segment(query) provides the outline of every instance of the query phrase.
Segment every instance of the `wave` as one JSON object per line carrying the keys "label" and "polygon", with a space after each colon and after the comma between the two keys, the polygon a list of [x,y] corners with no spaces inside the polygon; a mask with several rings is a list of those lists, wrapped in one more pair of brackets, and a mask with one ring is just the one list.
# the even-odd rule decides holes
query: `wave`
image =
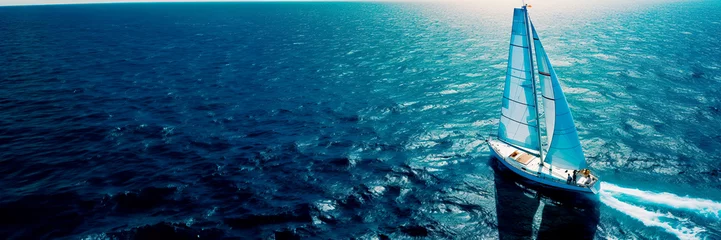
{"label": "wave", "polygon": [[629,216],[642,222],[644,225],[649,226],[659,227],[681,239],[701,239],[699,234],[706,231],[704,228],[696,226],[694,223],[686,219],[679,218],[669,213],[661,214],[663,213],[649,211],[641,207],[636,206],[620,201],[608,192],[602,192],[600,198],[603,203]]}
{"label": "wave", "polygon": [[718,218],[721,213],[721,203],[705,199],[679,196],[671,193],[661,192],[663,193],[658,193],[636,189],[622,187],[608,183],[604,183],[602,186],[602,191],[612,194],[620,194],[636,198],[641,201],[647,203],[651,203],[665,206],[681,210],[687,210]]}
{"label": "wave", "polygon": [[[647,226],[659,227],[681,239],[700,239],[704,237],[699,235],[708,230],[687,219],[675,216],[669,212],[657,211],[651,211],[639,205],[649,205],[671,209],[686,211],[707,217],[718,218],[721,213],[721,203],[706,199],[696,198],[685,196],[680,196],[672,193],[647,191],[633,188],[627,188],[609,183],[604,183],[601,190],[600,199],[604,204],[641,222]],[[620,199],[632,202],[632,203],[625,202]]]}

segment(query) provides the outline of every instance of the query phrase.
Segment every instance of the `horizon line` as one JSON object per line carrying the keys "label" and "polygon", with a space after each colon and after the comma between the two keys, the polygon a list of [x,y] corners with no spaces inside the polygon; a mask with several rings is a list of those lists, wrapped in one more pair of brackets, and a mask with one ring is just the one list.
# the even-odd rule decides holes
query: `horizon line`
{"label": "horizon line", "polygon": [[[83,5],[106,4],[124,4],[141,3],[145,4],[150,3],[231,3],[235,2],[242,3],[252,3],[275,2],[301,2],[312,3],[335,2],[447,2],[440,0],[214,0],[210,1],[196,0],[172,0],[168,1],[148,0],[140,0],[136,1],[132,0],[123,0],[119,1],[109,0],[104,1],[100,0],[101,1],[73,2],[63,2],[31,3],[24,2],[16,3],[0,3],[0,7],[12,7],[35,6],[46,6],[69,5]],[[449,2],[459,2],[453,0]]]}

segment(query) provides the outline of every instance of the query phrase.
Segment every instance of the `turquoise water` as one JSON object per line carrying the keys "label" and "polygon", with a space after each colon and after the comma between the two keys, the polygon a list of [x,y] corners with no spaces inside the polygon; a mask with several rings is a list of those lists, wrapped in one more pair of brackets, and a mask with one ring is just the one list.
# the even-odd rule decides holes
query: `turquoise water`
{"label": "turquoise water", "polygon": [[598,204],[587,208],[536,195],[537,191],[498,169],[482,139],[497,131],[514,3],[186,3],[0,7],[0,107],[4,116],[0,121],[0,183],[5,189],[0,200],[1,238],[200,238],[248,237],[355,238],[524,238],[553,239],[570,233],[580,238],[655,239],[682,238],[721,239],[721,130],[721,45],[721,3],[714,1],[648,1],[641,4],[617,3],[534,4],[530,14],[567,95],[590,167],[605,180]]}

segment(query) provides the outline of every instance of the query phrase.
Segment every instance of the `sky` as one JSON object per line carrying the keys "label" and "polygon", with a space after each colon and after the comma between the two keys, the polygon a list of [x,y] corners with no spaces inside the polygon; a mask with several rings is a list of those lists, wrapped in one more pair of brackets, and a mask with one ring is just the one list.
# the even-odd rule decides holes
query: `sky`
{"label": "sky", "polygon": [[[238,0],[209,0],[205,1],[201,0],[0,0],[0,6],[19,5],[33,5],[56,4],[71,4],[94,3],[103,3],[126,2],[227,2],[240,1]],[[272,0],[244,0],[247,1],[274,1]],[[287,1],[302,1],[300,0],[284,0]],[[314,1],[312,0],[301,0],[304,1]],[[281,0],[274,0],[277,1]]]}
{"label": "sky", "polygon": [[[56,4],[70,4],[93,3],[103,3],[126,2],[233,2],[244,1],[251,2],[274,1],[341,1],[374,1],[372,0],[204,0],[137,0],[0,0],[0,6],[21,5],[33,5]],[[414,1],[412,0],[374,0],[377,1]],[[419,0],[422,1],[430,1],[428,0]]]}
{"label": "sky", "polygon": [[[65,4],[101,3],[133,2],[244,2],[258,2],[281,1],[294,1],[301,2],[324,1],[349,1],[358,2],[362,1],[369,2],[375,1],[380,2],[387,2],[391,1],[398,2],[462,2],[492,2],[496,3],[501,2],[507,2],[509,1],[520,4],[522,0],[0,0],[0,6],[27,5]],[[559,1],[557,0],[543,0],[546,2]],[[526,0],[526,2],[534,2],[534,0]],[[559,0],[562,1],[576,1],[574,0]],[[587,1],[594,1],[592,0],[584,0]]]}
{"label": "sky", "polygon": [[[134,2],[239,2],[243,1],[248,2],[290,1],[304,2],[321,1],[356,1],[354,2],[365,1],[367,2],[372,1],[387,2],[391,1],[412,2],[472,2],[476,3],[480,2],[491,3],[507,3],[511,2],[516,3],[521,3],[521,0],[0,0],[0,6],[27,5],[63,4],[101,3]],[[629,1],[640,3],[644,2],[649,3],[653,3],[673,1],[678,1],[676,0],[526,0],[527,3],[532,4],[541,3],[545,5],[550,5],[562,3],[570,3],[579,4],[579,1],[584,4],[591,3],[597,4],[604,3],[621,3]]]}

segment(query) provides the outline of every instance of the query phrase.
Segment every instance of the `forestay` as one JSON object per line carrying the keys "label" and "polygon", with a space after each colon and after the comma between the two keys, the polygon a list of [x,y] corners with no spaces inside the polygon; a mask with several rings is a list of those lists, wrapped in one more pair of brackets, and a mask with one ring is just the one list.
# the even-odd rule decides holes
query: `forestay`
{"label": "forestay", "polygon": [[560,85],[556,74],[549,60],[533,25],[531,24],[533,35],[538,70],[544,109],[546,118],[546,130],[548,138],[549,147],[545,157],[545,162],[557,167],[568,169],[583,169],[587,166],[583,151],[580,143],[575,125],[564,94]]}
{"label": "forestay", "polygon": [[521,147],[534,150],[540,149],[538,130],[539,125],[537,120],[536,107],[534,103],[534,94],[530,52],[529,51],[530,44],[528,40],[524,9],[516,8],[514,12],[507,71],[503,96],[499,131],[498,135],[500,139],[508,143]]}

